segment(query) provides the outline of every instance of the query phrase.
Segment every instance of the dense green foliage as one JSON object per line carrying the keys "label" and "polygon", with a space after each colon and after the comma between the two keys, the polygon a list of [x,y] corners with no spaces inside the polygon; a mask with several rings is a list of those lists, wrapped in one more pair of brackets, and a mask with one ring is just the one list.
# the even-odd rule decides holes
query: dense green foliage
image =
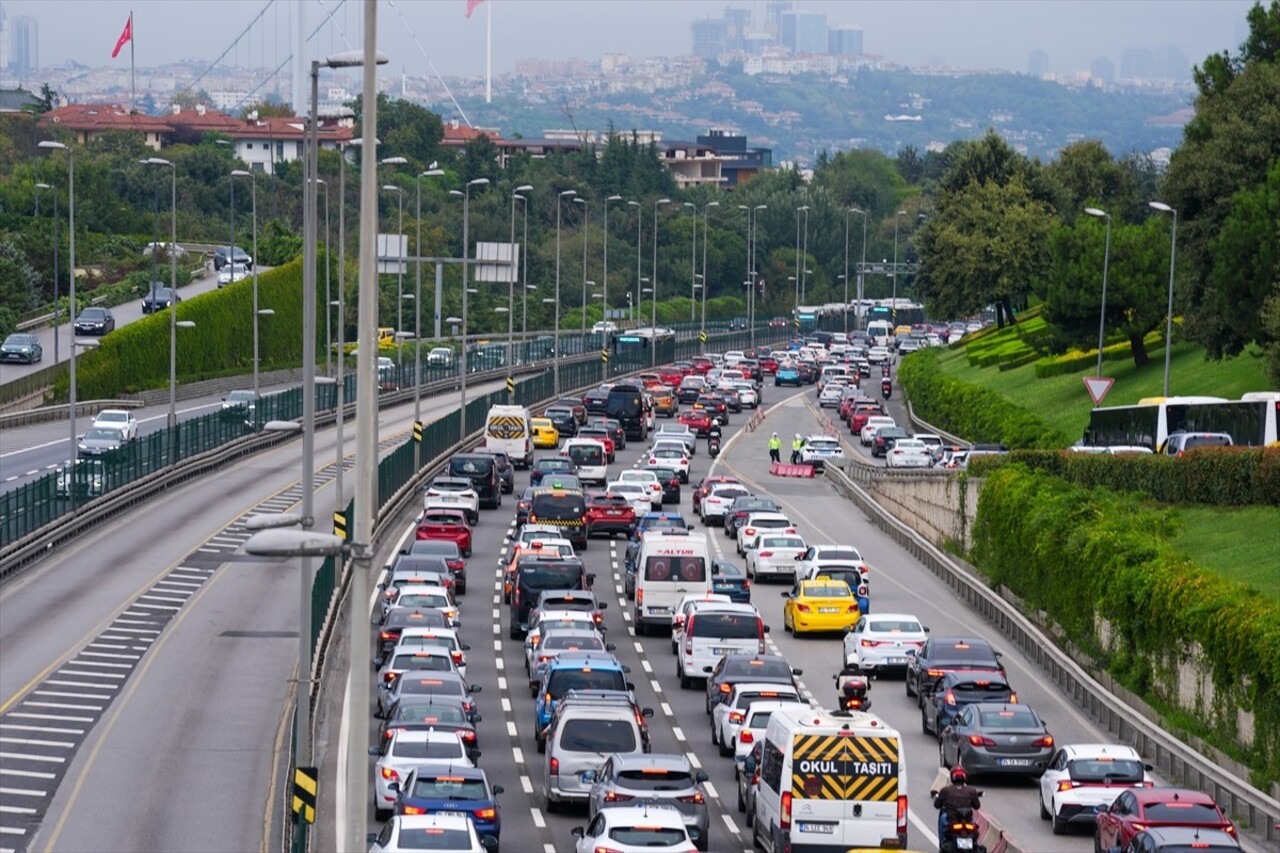
{"label": "dense green foliage", "polygon": [[1202,504],[1226,506],[1264,505],[1280,506],[1280,449],[1242,448],[1201,450],[1178,457],[1155,455],[1112,456],[1055,451],[1015,450],[1007,457],[980,457],[973,460],[969,473],[983,477],[1008,464],[1020,464],[1089,488],[1101,486],[1119,490],[1139,492],[1155,500],[1170,504]]}
{"label": "dense green foliage", "polygon": [[922,350],[903,359],[898,374],[900,384],[909,396],[916,415],[941,429],[975,442],[1003,443],[1012,448],[1052,449],[1065,447],[1070,441],[1033,413],[980,386],[959,381],[938,370],[937,361],[941,354],[939,350]]}
{"label": "dense green foliage", "polygon": [[[1063,628],[1068,639],[1140,694],[1177,704],[1178,665],[1186,654],[1195,654],[1212,674],[1213,694],[1197,691],[1197,707],[1183,709],[1206,725],[1212,742],[1252,766],[1257,784],[1280,780],[1280,605],[1251,588],[1203,571],[1170,545],[1178,524],[1175,511],[1148,506],[1136,495],[1076,485],[1011,463],[991,473],[982,488],[974,531],[973,558],[991,585],[1004,585]],[[1254,733],[1251,743],[1240,733],[1237,709],[1253,713]],[[1109,623],[1109,642],[1104,642],[1099,618]]]}

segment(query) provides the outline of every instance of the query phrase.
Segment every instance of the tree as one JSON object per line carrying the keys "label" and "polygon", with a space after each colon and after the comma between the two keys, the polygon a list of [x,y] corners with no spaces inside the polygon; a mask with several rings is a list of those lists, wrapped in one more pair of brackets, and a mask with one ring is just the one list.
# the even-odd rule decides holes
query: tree
{"label": "tree", "polygon": [[499,162],[500,153],[496,144],[484,133],[467,143],[463,150],[462,161],[459,166],[464,182],[479,178],[487,178],[492,182],[496,182],[499,175]]}
{"label": "tree", "polygon": [[[438,147],[443,137],[443,123],[439,115],[407,100],[393,99],[384,94],[379,94],[377,105],[378,135],[381,141],[380,156],[403,156],[410,160],[414,168],[421,171],[432,161],[441,159]],[[355,114],[358,137],[362,120],[362,96],[357,96],[350,104]]]}
{"label": "tree", "polygon": [[1099,140],[1087,140],[1065,147],[1059,158],[1046,167],[1047,176],[1057,186],[1059,199],[1058,209],[1061,217],[1068,222],[1072,222],[1083,213],[1084,207],[1091,204],[1109,211],[1115,219],[1127,219],[1130,212],[1141,209],[1145,218],[1145,203],[1138,209],[1136,199],[1137,181],[1135,175],[1123,165],[1114,161],[1106,147]]}
{"label": "tree", "polygon": [[939,188],[942,193],[961,191],[971,183],[983,184],[990,182],[1003,186],[1018,178],[1035,199],[1054,204],[1056,197],[1053,185],[1044,175],[1040,167],[1012,149],[1005,140],[990,129],[983,137],[978,140],[953,144],[948,150],[954,149],[947,169],[939,181]]}
{"label": "tree", "polygon": [[1215,295],[1215,310],[1222,317],[1230,320],[1221,338],[1225,350],[1239,352],[1248,342],[1257,341],[1266,346],[1275,346],[1280,340],[1266,329],[1258,309],[1271,295],[1280,294],[1280,158],[1270,168],[1265,182],[1252,189],[1241,190],[1232,198],[1230,211],[1210,244],[1213,265],[1209,273],[1208,290]]}
{"label": "tree", "polygon": [[908,185],[919,185],[925,177],[925,164],[915,146],[907,145],[899,151],[896,160],[897,171]]}
{"label": "tree", "polygon": [[928,219],[915,238],[921,266],[915,282],[917,290],[934,316],[969,316],[995,304],[998,324],[1013,323],[1014,308],[1024,306],[1033,282],[1045,273],[1049,259],[1046,247],[1054,216],[1048,204],[1035,198],[1019,176],[1014,176],[1004,185],[990,179],[980,183],[975,180],[940,197],[938,214]]}

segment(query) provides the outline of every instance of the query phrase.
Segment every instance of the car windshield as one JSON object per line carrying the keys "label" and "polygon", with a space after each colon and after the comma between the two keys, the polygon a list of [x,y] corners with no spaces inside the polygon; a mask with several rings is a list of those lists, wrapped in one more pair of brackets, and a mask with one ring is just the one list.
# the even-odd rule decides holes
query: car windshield
{"label": "car windshield", "polygon": [[531,513],[535,518],[551,520],[579,520],[584,512],[584,503],[583,496],[579,494],[551,494],[534,495],[531,506]]}
{"label": "car windshield", "polygon": [[464,757],[463,746],[457,738],[447,739],[434,739],[425,741],[407,740],[399,740],[393,744],[390,754],[398,758],[441,759],[460,759]]}
{"label": "car windshield", "polygon": [[548,677],[546,691],[554,699],[558,699],[571,690],[612,690],[623,691],[627,690],[624,673],[617,669],[602,669],[594,667],[582,667],[580,668],[566,668],[554,670]]}
{"label": "car windshield", "polygon": [[452,680],[446,680],[439,678],[401,678],[399,684],[401,692],[409,694],[437,694],[463,696],[465,691],[461,682]]}
{"label": "car windshield", "polygon": [[795,549],[800,549],[804,548],[804,541],[797,537],[762,537],[761,548],[768,548]]}
{"label": "car windshield", "polygon": [[98,320],[104,319],[107,315],[105,309],[97,308],[86,308],[81,313],[81,319]]}
{"label": "car windshield", "polygon": [[448,671],[452,670],[451,660],[448,656],[423,654],[400,654],[393,659],[390,669],[395,670],[425,670]]}
{"label": "car windshield", "polygon": [[696,614],[693,620],[691,637],[712,637],[722,639],[758,639],[761,633],[759,617],[753,614],[709,612],[704,611]]}
{"label": "car windshield", "polygon": [[569,458],[580,465],[597,466],[604,464],[603,459],[603,450],[597,446],[576,445],[569,448],[568,453]]}
{"label": "car windshield", "polygon": [[622,770],[616,775],[623,787],[633,790],[656,791],[678,791],[690,788],[694,785],[692,773],[685,769],[644,768],[631,770]]}
{"label": "car windshield", "polygon": [[481,801],[490,799],[484,780],[454,776],[420,776],[415,778],[412,790],[408,793],[409,797],[428,799],[461,800]]}
{"label": "car windshield", "polygon": [[954,643],[940,644],[934,649],[933,662],[951,664],[972,664],[977,663],[993,666],[998,665],[994,654],[989,647],[984,644],[979,645],[971,643],[958,642]]}
{"label": "car windshield", "polygon": [[583,567],[577,564],[534,561],[530,564],[521,563],[519,570],[520,584],[528,590],[578,588],[582,586]]}
{"label": "car windshield", "polygon": [[91,428],[85,432],[84,440],[104,440],[115,441],[119,440],[119,434],[116,430],[104,428]]}
{"label": "car windshield", "polygon": [[462,480],[434,480],[431,485],[432,490],[444,492],[445,491],[458,492],[471,490],[472,487],[470,481]]}
{"label": "car windshield", "polygon": [[571,719],[565,723],[560,739],[559,745],[562,750],[576,752],[593,752],[606,754],[612,752],[629,753],[637,750],[635,723],[631,720],[584,719]]}
{"label": "car windshield", "polygon": [[448,851],[471,850],[473,846],[470,833],[465,829],[447,828],[432,826],[409,828],[401,826],[395,842],[397,849],[404,850]]}
{"label": "car windshield", "polygon": [[127,423],[129,419],[129,414],[122,412],[104,411],[97,416],[96,420],[106,423]]}
{"label": "car windshield", "polygon": [[1071,780],[1079,782],[1102,782],[1139,783],[1144,779],[1144,769],[1139,760],[1100,758],[1077,758],[1069,762],[1068,769]]}
{"label": "car windshield", "polygon": [[833,584],[813,585],[807,585],[802,588],[802,595],[814,598],[846,598],[851,597],[851,592],[849,586],[845,583],[831,583]]}
{"label": "car windshield", "polygon": [[254,395],[252,391],[233,391],[225,398],[225,402],[230,404],[243,403],[249,403],[254,401]]}
{"label": "car windshield", "polygon": [[541,645],[542,651],[553,650],[571,651],[580,650],[602,650],[604,645],[598,636],[564,636],[554,632],[549,634]]}
{"label": "car windshield", "polygon": [[414,722],[456,724],[466,724],[466,718],[461,706],[430,703],[402,703],[397,706],[397,712],[393,720],[403,722]]}
{"label": "car windshield", "polygon": [[721,577],[736,578],[741,578],[745,576],[743,570],[734,563],[716,563],[714,569]]}
{"label": "car windshield", "polygon": [[1182,824],[1221,823],[1222,817],[1214,806],[1208,804],[1178,801],[1147,803],[1143,811],[1143,818],[1148,821],[1158,821]]}
{"label": "car windshield", "polygon": [[450,606],[447,596],[443,594],[425,593],[407,593],[401,595],[397,600],[397,605],[405,607],[432,608],[446,608]]}
{"label": "car windshield", "polygon": [[725,663],[723,673],[732,676],[743,675],[763,679],[784,679],[789,680],[791,676],[790,667],[785,661],[778,659],[742,658],[728,658]]}
{"label": "car windshield", "polygon": [[445,513],[429,513],[424,515],[423,520],[424,524],[451,526],[465,524],[464,520],[459,516]]}

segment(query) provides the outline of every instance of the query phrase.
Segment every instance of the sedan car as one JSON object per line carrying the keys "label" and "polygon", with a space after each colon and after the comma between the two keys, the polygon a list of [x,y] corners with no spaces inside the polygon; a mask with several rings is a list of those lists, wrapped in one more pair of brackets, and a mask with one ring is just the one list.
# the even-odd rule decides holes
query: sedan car
{"label": "sedan car", "polygon": [[1127,790],[1120,794],[1110,806],[1096,814],[1095,846],[1099,849],[1125,848],[1136,835],[1144,830],[1159,827],[1183,827],[1221,831],[1237,839],[1238,830],[1209,794],[1195,789],[1154,787],[1150,788]]}
{"label": "sedan car", "polygon": [[1039,781],[1039,810],[1041,819],[1050,821],[1054,835],[1064,835],[1069,825],[1075,824],[1096,827],[1095,813],[1113,803],[1123,791],[1152,787],[1152,783],[1147,773],[1152,767],[1143,763],[1138,753],[1128,745],[1094,743],[1065,745],[1056,749]]}
{"label": "sedan car", "polygon": [[381,832],[368,835],[369,853],[405,853],[426,849],[456,853],[495,853],[498,849],[498,839],[492,836],[480,836],[472,819],[465,814],[436,813],[420,815],[394,815],[382,828]]}
{"label": "sedan car", "polygon": [[841,462],[846,458],[840,442],[837,438],[825,435],[812,435],[803,440],[800,455],[801,463],[813,465],[816,470],[821,471],[827,463],[835,464]]}
{"label": "sedan car", "polygon": [[653,508],[650,498],[650,489],[645,485],[634,482],[615,481],[606,485],[606,494],[610,496],[621,497],[631,505],[635,514],[642,515],[648,512]]}
{"label": "sedan car", "polygon": [[469,757],[460,737],[454,732],[425,731],[397,731],[369,750],[370,754],[377,756],[374,772],[374,794],[375,818],[385,820],[393,812],[400,786],[415,769],[447,771],[453,767],[474,767],[473,760]]}
{"label": "sedan car", "polygon": [[547,409],[544,414],[562,437],[575,437],[579,423],[572,408],[555,406]]}
{"label": "sedan car", "polygon": [[679,423],[686,426],[698,436],[706,436],[710,431],[712,425],[716,419],[711,411],[705,408],[696,407],[682,412],[677,419]]}
{"label": "sedan car", "polygon": [[132,412],[120,409],[104,409],[95,417],[92,426],[96,428],[112,429],[119,432],[123,441],[127,442],[137,438],[139,425],[137,420]]}
{"label": "sedan car", "polygon": [[1146,829],[1138,833],[1123,849],[1122,853],[1182,853],[1189,850],[1195,853],[1237,853],[1243,849],[1238,841],[1234,836],[1219,830],[1177,826],[1164,826]]}
{"label": "sedan car", "polygon": [[588,805],[589,816],[594,818],[599,812],[625,804],[638,805],[665,805],[679,813],[698,850],[707,850],[709,838],[709,809],[703,784],[710,778],[705,771],[694,769],[685,754],[614,754],[607,757],[599,770],[590,770],[582,774],[582,781],[591,783]]}
{"label": "sedan car", "polygon": [[944,767],[961,766],[971,778],[983,774],[1038,778],[1052,753],[1054,741],[1044,722],[1032,708],[1024,705],[985,703],[966,705],[940,733],[940,759]]}
{"label": "sedan car", "polygon": [[577,473],[577,465],[567,456],[540,457],[533,465],[530,470],[530,486],[537,486],[542,485],[544,478],[550,477],[553,481],[560,474],[573,475]]}
{"label": "sedan car", "polygon": [[250,270],[244,265],[237,263],[233,263],[224,265],[217,275],[217,286],[220,288],[238,281],[247,280],[251,275]]}
{"label": "sedan car", "polygon": [[856,624],[861,615],[857,598],[846,583],[830,580],[803,580],[797,582],[793,590],[781,594],[784,599],[783,618],[784,630],[788,629],[798,636],[801,632],[845,631],[849,627]]}
{"label": "sedan car", "polygon": [[894,448],[898,440],[912,437],[906,429],[896,426],[882,426],[874,431],[871,444],[873,457],[887,457],[888,453]]}
{"label": "sedan car", "polygon": [[882,672],[889,671],[905,671],[910,656],[917,653],[926,641],[928,628],[922,625],[914,615],[898,613],[878,613],[873,616],[864,614],[846,634],[843,640],[843,651],[845,663],[866,671]]}
{"label": "sedan car", "polygon": [[144,297],[142,301],[142,310],[144,314],[150,314],[168,308],[177,303],[182,301],[180,296],[169,287],[153,287]]}
{"label": "sedan car", "polygon": [[952,637],[931,637],[916,655],[910,656],[904,680],[906,695],[917,697],[917,703],[922,706],[925,694],[932,692],[934,684],[948,671],[974,671],[1003,673],[1003,666],[999,663],[1000,653],[994,650],[988,642],[980,638]]}
{"label": "sedan car", "polygon": [[103,307],[91,306],[83,309],[77,317],[74,324],[74,334],[93,335],[104,335],[114,330],[116,326],[114,316],[110,310]]}
{"label": "sedan car", "polygon": [[472,768],[450,768],[443,770],[428,769],[411,771],[409,776],[400,787],[394,809],[399,815],[458,814],[470,819],[478,833],[500,839],[501,827],[500,809],[495,797],[504,792],[503,786],[490,784],[484,771]]}
{"label": "sedan car", "polygon": [[961,709],[971,704],[986,703],[1017,704],[1017,697],[1002,673],[975,671],[946,672],[935,684],[931,692],[925,696],[921,708],[921,729],[923,733],[932,733],[940,737],[943,729],[952,724]]}
{"label": "sedan car", "polygon": [[559,431],[549,418],[532,418],[530,423],[533,447],[538,448],[547,448],[554,449],[558,447],[560,436]]}
{"label": "sedan car", "polygon": [[651,468],[663,467],[673,469],[682,483],[687,483],[689,478],[690,459],[682,450],[671,448],[658,448],[652,449],[644,458],[646,467]]}
{"label": "sedan car", "polygon": [[42,361],[42,346],[37,335],[22,333],[13,333],[6,337],[0,348],[0,362],[10,362],[32,364]]}
{"label": "sedan car", "polygon": [[618,473],[617,482],[624,483],[633,483],[640,484],[646,489],[651,504],[650,509],[659,512],[664,501],[664,487],[659,477],[653,470],[646,468],[624,470]]}
{"label": "sedan car", "polygon": [[883,427],[897,426],[893,418],[886,415],[871,415],[867,417],[859,431],[860,443],[865,447],[870,447],[876,431]]}
{"label": "sedan car", "polygon": [[91,427],[78,441],[78,451],[85,456],[95,456],[105,454],[121,448],[124,443],[123,435],[117,430],[101,427]]}
{"label": "sedan car", "polygon": [[732,603],[751,603],[751,583],[742,568],[731,562],[722,560],[714,560],[712,566],[713,593],[726,595]]}
{"label": "sedan car", "polygon": [[106,490],[106,478],[105,467],[102,460],[87,458],[75,459],[74,467],[70,464],[65,464],[57,470],[55,481],[55,492],[60,497],[70,497],[85,498],[101,496]]}
{"label": "sedan car", "polygon": [[775,387],[785,385],[792,385],[799,387],[802,381],[799,368],[796,364],[791,363],[780,364],[774,375],[774,383]]}
{"label": "sedan car", "polygon": [[443,540],[456,543],[464,558],[471,556],[472,544],[472,535],[465,514],[462,510],[433,509],[425,512],[418,522],[415,537],[420,540]]}
{"label": "sedan car", "polygon": [[760,536],[756,547],[746,551],[746,568],[747,576],[754,581],[770,578],[784,577],[792,580],[796,579],[796,564],[806,551],[806,544],[801,536],[794,534],[779,534],[768,530],[764,535]]}
{"label": "sedan car", "polygon": [[225,420],[238,420],[249,421],[253,420],[258,398],[254,391],[241,389],[229,392],[227,396],[222,399],[221,406],[221,417]]}
{"label": "sedan car", "polygon": [[930,448],[923,442],[915,438],[899,438],[893,442],[892,449],[888,450],[885,456],[887,466],[893,468],[926,468],[932,465],[932,454]]}
{"label": "sedan car", "polygon": [[770,654],[756,655],[735,652],[727,654],[719,659],[706,681],[706,713],[711,714],[715,706],[725,702],[733,690],[733,684],[745,682],[763,682],[788,685],[798,689],[795,679],[803,675],[803,669],[793,669],[783,656]]}
{"label": "sedan car", "polygon": [[704,525],[709,526],[713,525],[722,526],[724,517],[729,507],[738,498],[748,496],[750,493],[746,487],[738,483],[720,483],[712,485],[708,492],[701,500],[697,509]]}
{"label": "sedan car", "polygon": [[594,853],[598,850],[606,850],[612,853],[653,853],[658,850],[668,853],[693,853],[699,849],[689,835],[682,816],[678,811],[668,808],[651,808],[644,806],[624,806],[601,810],[586,827],[575,827],[570,831],[575,840],[574,853]]}

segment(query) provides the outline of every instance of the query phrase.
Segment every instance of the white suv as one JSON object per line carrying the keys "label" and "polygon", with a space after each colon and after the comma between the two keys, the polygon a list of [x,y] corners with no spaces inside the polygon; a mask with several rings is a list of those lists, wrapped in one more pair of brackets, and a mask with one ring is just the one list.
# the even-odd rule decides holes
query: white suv
{"label": "white suv", "polygon": [[692,689],[696,681],[704,681],[720,659],[730,653],[764,654],[767,628],[755,607],[749,604],[720,603],[694,609],[687,618],[682,631],[677,654],[677,673],[682,688]]}

